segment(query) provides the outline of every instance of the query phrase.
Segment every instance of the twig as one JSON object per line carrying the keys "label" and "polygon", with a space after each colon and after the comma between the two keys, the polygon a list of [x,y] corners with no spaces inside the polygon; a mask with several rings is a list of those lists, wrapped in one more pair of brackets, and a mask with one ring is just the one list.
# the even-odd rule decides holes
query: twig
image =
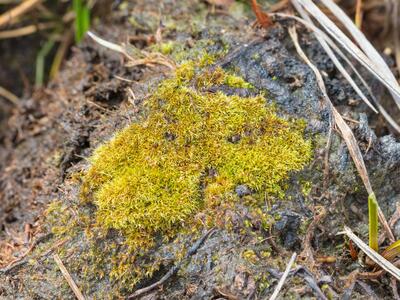
{"label": "twig", "polygon": [[53,257],[61,272],[65,279],[68,283],[75,295],[78,300],[85,300],[84,296],[83,295],[74,281],[68,271],[65,267],[59,256],[56,254],[54,254]]}
{"label": "twig", "polygon": [[183,263],[183,261],[189,258],[197,252],[197,251],[200,247],[211,234],[215,232],[215,231],[214,227],[205,233],[188,251],[184,259],[172,267],[160,280],[149,286],[138,290],[136,291],[132,294],[127,297],[127,299],[133,299],[138,297],[149,292],[154,289],[164,284],[167,280],[178,272]]}
{"label": "twig", "polygon": [[270,300],[274,300],[278,298],[277,297],[282,287],[288,276],[292,266],[295,261],[297,255],[295,251],[292,255],[292,256],[288,263],[284,273],[279,281],[277,286],[274,291],[274,292],[270,298]]}
{"label": "twig", "polygon": [[16,18],[28,11],[32,9],[41,2],[44,0],[26,0],[17,6],[6,12],[1,15],[0,16],[0,27],[8,25],[10,23]]}
{"label": "twig", "polygon": [[349,300],[351,299],[351,295],[354,289],[356,281],[357,281],[357,277],[359,273],[359,272],[357,269],[349,274],[345,283],[345,289],[341,297],[342,300]]}

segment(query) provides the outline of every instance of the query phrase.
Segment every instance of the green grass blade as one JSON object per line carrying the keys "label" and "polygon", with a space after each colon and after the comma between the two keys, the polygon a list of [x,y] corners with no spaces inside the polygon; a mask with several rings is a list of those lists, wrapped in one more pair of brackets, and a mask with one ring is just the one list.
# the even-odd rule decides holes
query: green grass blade
{"label": "green grass blade", "polygon": [[82,22],[81,26],[82,32],[82,38],[89,29],[90,27],[90,9],[86,6],[85,5],[82,9]]}
{"label": "green grass blade", "polygon": [[89,28],[90,26],[90,9],[83,2],[83,0],[73,0],[73,3],[72,8],[75,14],[75,19],[74,23],[75,31],[75,39],[76,43],[79,43],[82,39]]}
{"label": "green grass blade", "polygon": [[42,86],[44,81],[45,73],[45,59],[48,54],[49,54],[55,43],[53,39],[49,39],[44,45],[39,52],[36,59],[36,63],[35,82],[35,86],[38,87]]}
{"label": "green grass blade", "polygon": [[378,252],[378,206],[375,194],[371,193],[368,198],[369,218],[369,244],[370,248],[371,248],[377,252]]}

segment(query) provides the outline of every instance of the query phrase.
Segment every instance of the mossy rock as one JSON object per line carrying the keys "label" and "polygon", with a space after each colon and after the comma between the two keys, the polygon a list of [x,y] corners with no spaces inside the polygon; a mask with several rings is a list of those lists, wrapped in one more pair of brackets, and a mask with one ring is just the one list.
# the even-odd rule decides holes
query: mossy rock
{"label": "mossy rock", "polygon": [[[145,116],[116,134],[111,140],[98,148],[91,158],[91,165],[85,176],[82,191],[83,197],[97,206],[96,214],[99,227],[121,230],[131,250],[145,254],[155,243],[158,236],[167,239],[174,237],[185,228],[214,226],[219,209],[225,205],[245,201],[234,191],[237,185],[246,185],[252,193],[246,201],[254,206],[262,204],[266,197],[281,197],[284,193],[283,184],[291,172],[302,169],[309,161],[312,154],[310,141],[303,138],[305,122],[287,119],[277,116],[275,106],[266,104],[264,96],[247,97],[229,96],[221,92],[208,92],[207,87],[225,85],[243,88],[252,88],[241,78],[227,73],[219,68],[199,68],[199,64],[187,62],[177,69],[175,76],[162,82],[156,91],[144,104]],[[195,217],[199,212],[206,215],[205,225]]]}

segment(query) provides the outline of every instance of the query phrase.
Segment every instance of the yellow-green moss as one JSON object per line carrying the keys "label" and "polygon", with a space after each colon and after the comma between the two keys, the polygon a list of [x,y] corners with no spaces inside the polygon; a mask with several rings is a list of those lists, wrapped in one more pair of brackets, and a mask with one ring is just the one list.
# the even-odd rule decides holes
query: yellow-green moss
{"label": "yellow-green moss", "polygon": [[102,227],[121,230],[133,249],[150,249],[158,235],[166,238],[174,236],[184,224],[190,224],[196,213],[201,211],[209,215],[223,203],[241,201],[234,191],[236,185],[245,184],[255,193],[253,201],[264,201],[267,195],[283,195],[282,184],[291,171],[300,170],[311,158],[311,143],[303,138],[304,123],[287,120],[277,116],[274,107],[266,105],[263,97],[242,98],[237,96],[228,96],[220,92],[214,93],[200,92],[202,87],[227,83],[237,86],[247,86],[243,80],[218,69],[195,76],[195,64],[188,62],[177,69],[175,77],[164,81],[144,105],[147,116],[116,134],[114,138],[96,150],[91,159],[91,166],[85,176],[82,191],[86,198],[91,198],[97,207],[97,220]]}

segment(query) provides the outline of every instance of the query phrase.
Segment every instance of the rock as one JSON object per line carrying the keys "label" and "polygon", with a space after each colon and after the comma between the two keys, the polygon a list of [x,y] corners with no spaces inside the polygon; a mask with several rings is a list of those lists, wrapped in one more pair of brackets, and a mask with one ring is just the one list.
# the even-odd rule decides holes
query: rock
{"label": "rock", "polygon": [[301,216],[296,213],[290,211],[286,211],[279,213],[281,219],[275,223],[274,228],[279,234],[283,243],[284,247],[288,249],[292,249],[299,245],[299,238],[298,233],[300,224]]}
{"label": "rock", "polygon": [[237,186],[236,186],[235,190],[236,194],[240,197],[245,197],[243,196],[251,195],[252,193],[251,189],[246,185],[239,185]]}

